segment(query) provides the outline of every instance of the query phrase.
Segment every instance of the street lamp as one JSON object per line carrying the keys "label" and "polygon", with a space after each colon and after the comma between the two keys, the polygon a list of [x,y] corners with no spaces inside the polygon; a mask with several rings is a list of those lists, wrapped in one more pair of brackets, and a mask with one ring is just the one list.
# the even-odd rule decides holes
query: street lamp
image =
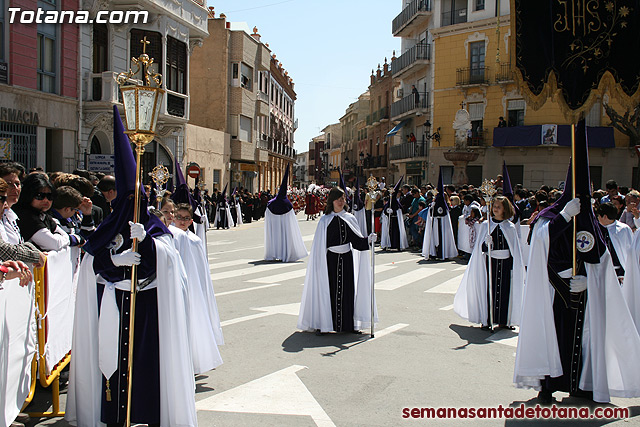
{"label": "street lamp", "polygon": [[[136,184],[134,192],[134,203],[133,222],[138,223],[140,213],[141,159],[144,150],[144,146],[154,139],[157,120],[165,91],[161,88],[162,82],[162,76],[149,70],[155,60],[146,54],[146,46],[151,43],[145,37],[140,41],[143,45],[143,53],[137,58],[132,58],[132,62],[137,66],[136,71],[130,70],[126,73],[120,73],[116,79],[119,85],[122,96],[125,115],[126,134],[136,147]],[[131,287],[128,356],[128,382],[126,427],[131,427],[131,405],[132,371],[135,318],[135,306],[138,280],[137,279],[137,265],[132,265],[131,270]],[[144,85],[130,84],[130,81],[139,74]],[[138,240],[133,238],[131,251],[137,252]]]}

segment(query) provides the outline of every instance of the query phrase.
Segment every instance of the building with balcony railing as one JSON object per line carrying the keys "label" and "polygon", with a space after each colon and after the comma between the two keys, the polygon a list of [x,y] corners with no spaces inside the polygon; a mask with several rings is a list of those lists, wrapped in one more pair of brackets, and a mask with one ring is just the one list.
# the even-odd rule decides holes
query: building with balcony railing
{"label": "building with balcony railing", "polygon": [[366,180],[370,175],[374,175],[378,180],[382,177],[389,178],[388,162],[387,161],[389,144],[386,136],[392,126],[391,119],[392,104],[394,84],[390,65],[385,58],[383,66],[378,68],[376,72],[371,74],[369,87],[370,99],[370,113],[372,117],[371,124],[366,127],[367,133],[361,152],[364,154],[364,160],[362,165],[362,171],[361,180]]}
{"label": "building with balcony railing", "polygon": [[354,165],[357,161],[360,152],[358,144],[360,140],[360,136],[363,132],[363,129],[358,130],[358,123],[365,125],[366,121],[364,119],[370,112],[370,92],[368,91],[359,96],[357,101],[349,105],[344,114],[340,119],[342,130],[341,158],[343,174],[346,181],[351,183],[356,176],[356,169]]}
{"label": "building with balcony railing", "polygon": [[432,0],[411,0],[409,1],[403,1],[403,10],[392,20],[392,34],[397,37],[403,37],[416,28],[420,28],[426,25],[426,24],[432,16],[431,9]]}
{"label": "building with balcony railing", "polygon": [[[207,16],[208,11],[203,4],[192,1],[184,2],[181,10],[177,10],[171,1],[140,0],[136,6],[141,10],[154,10],[154,17],[147,24],[135,23],[126,26],[107,24],[80,25],[80,46],[82,86],[81,95],[82,103],[80,138],[80,148],[89,162],[85,167],[90,170],[97,168],[92,161],[94,157],[112,155],[112,106],[117,104],[122,114],[121,96],[113,76],[132,68],[131,57],[137,57],[143,52],[143,45],[139,42],[145,37],[149,43],[145,50],[157,65],[157,72],[162,75],[162,87],[167,92],[163,98],[156,129],[156,137],[145,149],[142,161],[143,170],[149,171],[158,164],[164,164],[173,174],[174,162],[176,158],[184,165],[196,157],[196,151],[190,152],[189,141],[197,135],[202,135],[201,131],[188,128],[191,110],[191,70],[194,51],[208,36]],[[111,10],[130,10],[131,4],[121,0],[109,0],[102,7]],[[206,165],[202,177],[211,189],[213,182],[213,168]],[[147,182],[151,179],[145,172],[143,180]],[[224,141],[224,135],[217,135],[218,141]]]}
{"label": "building with balcony railing", "polygon": [[[508,1],[501,1],[499,11],[494,0],[435,0],[433,5],[435,25],[429,30],[432,35],[432,56],[429,63],[433,73],[433,89],[431,93],[431,133],[436,127],[441,127],[439,143],[432,137],[424,149],[419,136],[415,145],[404,142],[397,148],[393,146],[390,154],[391,162],[400,162],[403,158],[423,156],[423,165],[427,165],[426,182],[437,183],[438,173],[442,168],[446,180],[452,174],[453,166],[443,155],[454,147],[455,135],[451,124],[460,108],[466,109],[472,122],[466,141],[466,148],[480,154],[467,167],[470,183],[479,184],[483,178],[493,178],[501,172],[503,160],[508,164],[513,185],[520,183],[529,188],[538,188],[541,184],[554,185],[563,180],[569,160],[566,135],[561,136],[562,144],[544,145],[542,141],[540,126],[548,124],[557,124],[560,130],[567,123],[557,104],[550,99],[538,110],[534,110],[524,99],[515,82],[514,64],[509,63],[512,35]],[[606,100],[602,99],[586,114],[587,124],[594,129],[593,139],[607,139],[607,145],[589,146],[593,182],[602,182],[603,177],[612,178],[629,186],[635,159],[628,157],[627,138],[609,128],[608,135],[601,126],[608,122],[601,106]],[[501,117],[508,127],[497,128]],[[496,11],[501,16],[498,22]]]}

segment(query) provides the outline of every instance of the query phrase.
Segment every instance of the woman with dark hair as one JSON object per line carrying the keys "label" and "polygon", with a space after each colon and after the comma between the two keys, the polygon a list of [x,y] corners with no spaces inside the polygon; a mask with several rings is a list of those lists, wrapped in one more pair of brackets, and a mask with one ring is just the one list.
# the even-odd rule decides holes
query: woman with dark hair
{"label": "woman with dark hair", "polygon": [[356,218],[344,210],[346,199],[344,191],[338,187],[333,187],[329,194],[325,211],[319,222],[314,238],[306,275],[298,323],[298,328],[307,331],[315,330],[319,333],[332,331],[339,332],[343,331],[359,333],[359,329],[369,327],[371,320],[371,286],[370,267],[366,257],[359,252],[368,250],[371,242],[375,241],[377,234],[371,233],[367,238],[361,235]]}
{"label": "woman with dark hair", "polygon": [[18,217],[17,225],[24,240],[32,242],[42,251],[58,251],[72,243],[70,236],[59,225],[48,212],[51,208],[56,194],[55,189],[45,174],[36,173],[28,175],[22,183],[22,190],[18,201],[13,208]]}

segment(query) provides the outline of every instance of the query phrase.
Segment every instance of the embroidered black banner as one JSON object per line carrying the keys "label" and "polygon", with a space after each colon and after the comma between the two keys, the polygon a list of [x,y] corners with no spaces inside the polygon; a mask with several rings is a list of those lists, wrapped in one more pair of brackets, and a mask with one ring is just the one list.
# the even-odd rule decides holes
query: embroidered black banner
{"label": "embroidered black banner", "polygon": [[625,106],[637,105],[639,97],[640,69],[640,0],[511,0],[512,38],[512,59],[523,91],[534,108],[539,108],[557,88],[561,91],[562,99],[558,100],[563,108],[570,110],[571,114],[588,109],[595,100],[593,89],[607,89]]}

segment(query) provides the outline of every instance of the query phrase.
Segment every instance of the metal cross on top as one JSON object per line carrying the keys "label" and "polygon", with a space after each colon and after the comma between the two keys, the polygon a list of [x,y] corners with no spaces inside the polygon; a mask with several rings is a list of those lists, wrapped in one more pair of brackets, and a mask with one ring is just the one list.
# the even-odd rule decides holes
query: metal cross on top
{"label": "metal cross on top", "polygon": [[149,176],[151,177],[158,188],[164,185],[172,175],[170,174],[168,169],[163,165],[156,165],[150,173],[149,171]]}
{"label": "metal cross on top", "polygon": [[367,187],[371,193],[375,192],[378,188],[378,182],[374,176],[372,175],[370,175],[370,176],[366,182]]}
{"label": "metal cross on top", "polygon": [[146,52],[146,46],[150,44],[150,41],[147,40],[147,36],[145,35],[142,40],[139,41],[143,44],[143,54],[147,53]]}
{"label": "metal cross on top", "polygon": [[485,194],[484,198],[487,202],[491,201],[497,192],[495,186],[489,179],[483,181],[482,185],[480,186],[480,190]]}

